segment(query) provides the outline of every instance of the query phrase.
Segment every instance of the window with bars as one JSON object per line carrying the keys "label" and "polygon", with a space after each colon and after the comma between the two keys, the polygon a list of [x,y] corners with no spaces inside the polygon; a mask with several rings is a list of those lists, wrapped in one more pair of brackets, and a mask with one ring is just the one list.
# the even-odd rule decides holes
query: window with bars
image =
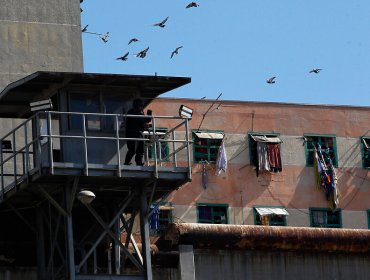
{"label": "window with bars", "polygon": [[211,163],[216,162],[217,158],[218,150],[222,142],[224,135],[222,131],[193,131],[193,139],[194,143],[193,147],[194,157],[194,161],[197,162],[207,161]]}
{"label": "window with bars", "polygon": [[322,152],[322,153],[327,155],[329,157],[324,157],[324,158],[327,164],[327,158],[330,157],[334,166],[338,167],[337,147],[336,142],[336,137],[333,135],[317,135],[305,134],[304,136],[305,142],[306,162],[306,166],[311,168],[314,164],[314,147],[318,148],[319,144],[321,146]]}
{"label": "window with bars", "polygon": [[362,164],[363,168],[367,168],[366,169],[370,168],[370,137],[361,137],[361,142],[362,160]]}
{"label": "window with bars", "polygon": [[197,217],[198,223],[219,224],[227,224],[229,223],[228,212],[228,205],[226,204],[197,204]]}
{"label": "window with bars", "polygon": [[341,216],[341,209],[336,209],[334,212],[332,209],[326,208],[310,208],[310,223],[311,227],[335,228],[340,228],[342,227]]}
{"label": "window with bars", "polygon": [[276,206],[255,206],[254,208],[253,206],[254,218],[254,223],[255,225],[276,226],[286,226],[287,224],[287,220],[286,218],[288,213],[287,212],[284,207]]}

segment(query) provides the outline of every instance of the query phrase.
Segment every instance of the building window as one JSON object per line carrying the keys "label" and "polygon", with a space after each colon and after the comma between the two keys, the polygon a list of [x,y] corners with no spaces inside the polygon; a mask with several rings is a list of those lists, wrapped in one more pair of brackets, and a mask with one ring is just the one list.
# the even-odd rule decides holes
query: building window
{"label": "building window", "polygon": [[159,235],[163,233],[167,230],[168,226],[173,220],[172,212],[173,208],[172,204],[170,203],[162,203],[159,205],[151,205],[151,213],[148,220],[149,220],[149,225],[150,231],[152,235]]}
{"label": "building window", "polygon": [[370,168],[370,137],[361,137],[361,144],[362,158],[362,162],[363,168]]}
{"label": "building window", "polygon": [[[168,154],[169,156],[169,142],[164,142],[159,141],[157,144],[156,150],[157,156],[157,160],[165,161],[169,161]],[[147,146],[147,155],[149,160],[154,160],[155,156],[155,154],[154,143],[145,142]],[[168,139],[168,135],[165,133],[169,130],[166,128],[156,128],[155,131],[156,135],[159,139],[166,140]],[[149,138],[153,136],[153,131],[148,131],[144,132],[146,138],[151,139]]]}
{"label": "building window", "polygon": [[310,223],[311,227],[335,228],[340,228],[342,227],[341,216],[341,209],[335,209],[335,211],[332,210],[328,208],[310,208]]}
{"label": "building window", "polygon": [[194,155],[194,161],[197,162],[207,161],[211,163],[216,162],[217,158],[218,150],[222,142],[224,136],[223,132],[217,131],[201,131],[197,132],[193,131],[193,139],[194,143],[193,147]]}
{"label": "building window", "polygon": [[328,162],[329,156],[335,168],[338,167],[338,160],[337,153],[336,138],[335,136],[319,135],[315,135],[305,134],[304,137],[305,142],[306,162],[306,167],[312,167],[314,164],[314,148],[319,149],[317,148],[321,147],[325,162],[326,164],[330,163]]}
{"label": "building window", "polygon": [[289,214],[284,207],[276,206],[255,206],[253,207],[254,213],[254,217],[255,225],[276,226],[286,226],[287,224],[286,218]]}
{"label": "building window", "polygon": [[228,224],[229,219],[228,216],[228,205],[226,204],[197,204],[197,217],[198,223],[219,224]]}
{"label": "building window", "polygon": [[370,208],[369,210],[368,208],[367,213],[368,227],[370,230]]}
{"label": "building window", "polygon": [[278,172],[282,171],[282,165],[280,151],[280,145],[282,141],[276,133],[249,133],[248,135],[250,158],[250,162],[256,167],[257,175],[259,171],[264,171]]}

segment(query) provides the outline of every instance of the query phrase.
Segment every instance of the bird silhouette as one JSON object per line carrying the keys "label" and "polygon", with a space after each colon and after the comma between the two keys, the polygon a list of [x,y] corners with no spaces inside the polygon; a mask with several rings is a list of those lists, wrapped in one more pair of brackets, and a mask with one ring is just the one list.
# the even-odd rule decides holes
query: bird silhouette
{"label": "bird silhouette", "polygon": [[313,68],[310,72],[309,70],[309,73],[313,73],[317,74],[323,69],[316,68],[314,70]]}
{"label": "bird silhouette", "polygon": [[104,35],[100,36],[100,37],[104,43],[107,43],[108,42],[109,32],[106,32]]}
{"label": "bird silhouette", "polygon": [[136,38],[132,38],[131,40],[130,38],[130,42],[129,40],[128,45],[132,43],[132,42],[136,42],[140,41]]}
{"label": "bird silhouette", "polygon": [[274,84],[275,82],[275,78],[277,77],[273,76],[275,77],[272,77],[268,79],[267,80],[266,82],[270,84]]}
{"label": "bird silhouette", "polygon": [[164,28],[165,26],[166,21],[170,18],[168,16],[167,18],[160,22],[152,25],[155,26],[160,26],[158,27]]}
{"label": "bird silhouette", "polygon": [[87,25],[80,31],[82,32],[86,32],[87,30],[88,25]]}
{"label": "bird silhouette", "polygon": [[143,50],[136,54],[133,54],[137,57],[144,58],[146,55],[149,49],[149,47],[147,47],[147,48]]}
{"label": "bird silhouette", "polygon": [[183,48],[183,46],[179,46],[181,47],[177,47],[173,52],[172,51],[171,58],[176,54],[177,56],[179,49]]}
{"label": "bird silhouette", "polygon": [[198,5],[196,2],[192,2],[190,3],[185,7],[188,8],[195,7],[199,7],[199,3]]}
{"label": "bird silhouette", "polygon": [[120,60],[125,61],[128,59],[129,52],[127,52],[127,53],[120,57],[116,58],[116,60]]}

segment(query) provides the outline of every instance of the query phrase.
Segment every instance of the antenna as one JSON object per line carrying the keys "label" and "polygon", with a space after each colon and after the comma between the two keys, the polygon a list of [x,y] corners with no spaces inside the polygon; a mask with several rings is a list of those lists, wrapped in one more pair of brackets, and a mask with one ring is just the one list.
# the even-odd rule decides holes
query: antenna
{"label": "antenna", "polygon": [[221,92],[218,96],[213,102],[207,110],[203,115],[202,119],[197,130],[198,133],[200,128],[207,114],[214,105],[218,100],[221,96],[222,94]]}

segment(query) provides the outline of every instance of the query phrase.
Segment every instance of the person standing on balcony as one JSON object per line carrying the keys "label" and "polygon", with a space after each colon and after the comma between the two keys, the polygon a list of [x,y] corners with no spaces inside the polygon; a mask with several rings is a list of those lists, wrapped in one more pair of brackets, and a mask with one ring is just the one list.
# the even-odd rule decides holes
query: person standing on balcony
{"label": "person standing on balcony", "polygon": [[[150,117],[127,117],[126,122],[126,138],[143,138],[143,131],[149,128]],[[140,165],[140,166],[144,165],[143,157],[144,155],[144,141],[127,140],[127,147],[128,149],[125,160],[125,165],[130,165],[133,157],[135,154],[135,159],[136,165]],[[140,99],[135,99],[133,102],[133,108],[126,113],[129,115],[144,115],[144,102]],[[148,110],[147,115],[151,116],[153,111]]]}

